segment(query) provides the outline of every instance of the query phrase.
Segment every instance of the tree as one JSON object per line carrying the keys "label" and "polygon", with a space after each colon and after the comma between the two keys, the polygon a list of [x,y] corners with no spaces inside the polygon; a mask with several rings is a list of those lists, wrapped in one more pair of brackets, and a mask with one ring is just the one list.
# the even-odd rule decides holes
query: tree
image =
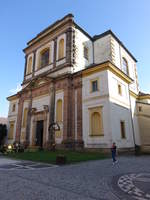
{"label": "tree", "polygon": [[7,126],[4,124],[0,124],[0,144],[1,146],[4,142],[4,140],[7,135]]}

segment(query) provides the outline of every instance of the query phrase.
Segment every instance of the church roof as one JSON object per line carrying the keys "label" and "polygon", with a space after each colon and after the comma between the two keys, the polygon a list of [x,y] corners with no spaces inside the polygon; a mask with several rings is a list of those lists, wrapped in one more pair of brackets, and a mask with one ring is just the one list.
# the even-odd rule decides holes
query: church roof
{"label": "church roof", "polygon": [[28,48],[33,44],[36,42],[38,42],[38,39],[42,38],[47,34],[50,32],[48,31],[54,28],[55,30],[55,27],[59,26],[60,23],[60,26],[62,22],[66,20],[72,20],[72,24],[84,34],[92,41],[96,41],[96,40],[106,36],[110,34],[111,35],[115,38],[118,42],[128,53],[134,60],[136,63],[137,61],[136,59],[131,53],[120,40],[112,31],[113,30],[108,30],[103,33],[98,35],[94,35],[93,37],[81,27],[73,21],[74,15],[71,13],[69,13],[59,20],[58,20],[43,30],[39,33],[32,39],[28,42],[27,43],[28,46],[24,49],[24,51]]}

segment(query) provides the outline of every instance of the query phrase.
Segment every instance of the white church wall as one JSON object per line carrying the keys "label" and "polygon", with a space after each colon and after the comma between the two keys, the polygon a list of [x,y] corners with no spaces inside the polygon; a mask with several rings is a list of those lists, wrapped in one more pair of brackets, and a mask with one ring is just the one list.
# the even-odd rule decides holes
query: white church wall
{"label": "white church wall", "polygon": [[[112,142],[115,142],[118,148],[127,148],[134,147],[133,131],[132,127],[131,114],[130,109],[119,105],[115,103],[110,102],[111,116],[110,115],[111,121],[112,138]],[[125,138],[122,138],[121,135],[121,127],[120,122],[123,121],[125,125]]]}
{"label": "white church wall", "polygon": [[[110,71],[108,71],[108,75],[109,91],[110,101],[118,104],[129,108],[130,106],[129,97],[128,84],[123,80]],[[119,94],[118,87],[119,84],[121,87],[121,92],[122,90],[121,94]]]}
{"label": "white church wall", "polygon": [[[12,144],[15,140],[16,130],[17,117],[18,111],[18,105],[19,99],[16,99],[9,102],[8,120],[8,125],[7,126],[8,132],[9,134],[10,127],[10,123],[13,122],[14,122],[14,126],[13,139],[9,139],[8,142],[8,143]],[[15,105],[15,111],[13,111],[13,105]]]}
{"label": "white church wall", "polygon": [[[98,72],[85,77],[83,77],[82,99],[83,104],[82,105],[82,109],[83,129],[83,138],[85,147],[90,148],[109,148],[111,144],[112,138],[111,140],[110,117],[110,113],[108,97],[108,88],[107,71],[101,71],[103,72]],[[102,110],[102,120],[103,132],[104,136],[90,136],[90,117],[89,113],[91,108],[95,108],[96,107],[100,107]],[[99,91],[93,92],[90,91],[90,87],[91,81],[94,79],[98,80],[98,83]]]}
{"label": "white church wall", "polygon": [[111,53],[111,37],[112,36],[108,35],[103,37],[99,39],[97,39],[94,43],[94,62],[97,63],[102,63],[109,60],[111,61],[112,60]]}
{"label": "white church wall", "polygon": [[141,145],[140,133],[138,120],[137,113],[136,102],[136,98],[130,95],[131,106],[132,116],[133,122],[134,132],[135,138],[135,142],[137,145]]}
{"label": "white church wall", "polygon": [[[98,72],[90,75],[90,76],[83,77],[82,82],[83,85],[82,92],[83,101],[89,100],[93,98],[97,98],[101,96],[108,95],[108,84],[107,71],[101,71],[103,72]],[[98,91],[94,92],[91,91],[91,86],[92,80],[97,80],[98,82]]]}
{"label": "white church wall", "polygon": [[[17,100],[13,100],[9,102],[9,106],[8,117],[11,116],[17,115],[18,111],[18,105],[19,99],[15,99]],[[13,111],[13,106],[15,103],[15,111]]]}
{"label": "white church wall", "polygon": [[[75,62],[73,72],[75,72],[79,71],[83,69],[87,66],[93,63],[93,52],[92,41],[88,38],[90,37],[88,37],[79,30],[77,29],[75,29]],[[85,58],[84,57],[84,46],[88,48],[88,60]]]}
{"label": "white church wall", "polygon": [[[110,119],[110,115],[109,104],[107,97],[102,99],[97,99],[93,100],[83,103],[82,112],[83,110],[82,118],[83,116],[83,134],[84,146],[87,148],[110,148],[112,140],[111,135],[110,123],[111,123]],[[96,107],[101,107],[102,109],[102,120],[103,132],[103,136],[97,136],[91,137],[90,134],[90,126],[89,109],[94,108]]]}
{"label": "white church wall", "polygon": [[136,67],[136,63],[135,61],[129,54],[119,43],[112,35],[111,37],[111,49],[113,58],[112,60],[115,65],[120,69],[122,70],[122,58],[124,57],[127,61],[128,62],[129,76],[134,80],[132,84],[130,84],[130,89],[137,94],[138,92],[138,88],[137,81],[138,83],[137,76]]}
{"label": "white church wall", "polygon": [[149,148],[150,149],[149,147],[150,143],[150,130],[149,132],[150,128],[150,104],[139,102],[137,104],[137,113],[139,125],[140,135],[141,141],[141,145]]}

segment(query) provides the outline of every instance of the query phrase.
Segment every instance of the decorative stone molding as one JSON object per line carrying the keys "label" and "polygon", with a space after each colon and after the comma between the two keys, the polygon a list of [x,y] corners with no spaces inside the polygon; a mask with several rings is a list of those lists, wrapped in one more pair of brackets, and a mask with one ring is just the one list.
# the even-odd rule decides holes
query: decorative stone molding
{"label": "decorative stone molding", "polygon": [[49,112],[49,106],[47,105],[43,105],[44,110],[45,112]]}
{"label": "decorative stone molding", "polygon": [[34,115],[37,109],[35,108],[31,108],[31,115]]}

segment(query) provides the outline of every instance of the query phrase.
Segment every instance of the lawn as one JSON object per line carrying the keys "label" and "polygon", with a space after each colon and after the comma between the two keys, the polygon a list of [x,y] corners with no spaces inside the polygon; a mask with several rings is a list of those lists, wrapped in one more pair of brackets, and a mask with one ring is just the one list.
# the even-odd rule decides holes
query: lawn
{"label": "lawn", "polygon": [[47,151],[28,152],[20,153],[10,153],[5,156],[10,157],[15,159],[26,160],[28,160],[37,162],[41,162],[55,164],[56,160],[56,157],[59,155],[65,155],[67,159],[67,164],[75,163],[85,161],[94,160],[98,160],[108,158],[108,155],[98,152],[86,152],[72,151],[56,150],[55,152]]}

